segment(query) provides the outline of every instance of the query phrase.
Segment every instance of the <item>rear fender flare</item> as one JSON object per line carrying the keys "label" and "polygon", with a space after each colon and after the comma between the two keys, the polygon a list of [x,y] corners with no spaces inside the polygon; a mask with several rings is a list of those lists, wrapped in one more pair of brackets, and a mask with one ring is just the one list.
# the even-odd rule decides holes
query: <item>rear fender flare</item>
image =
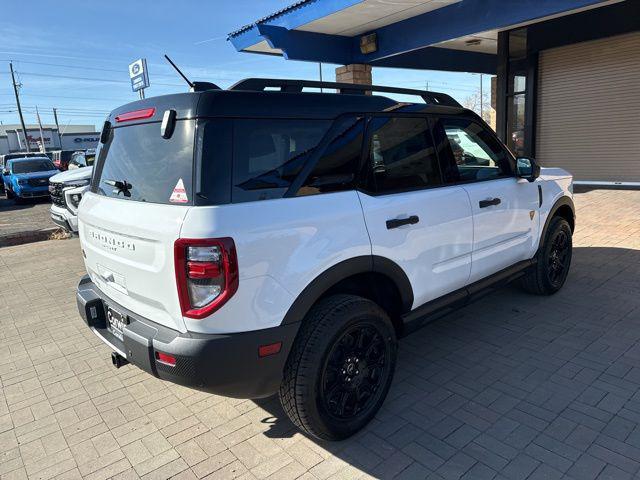
{"label": "rear fender flare", "polygon": [[325,292],[342,280],[357,274],[372,272],[380,273],[388,277],[397,287],[401,298],[403,314],[410,311],[413,303],[413,292],[410,281],[401,267],[394,262],[386,258],[372,255],[355,257],[338,263],[327,269],[308,284],[298,296],[285,315],[282,324],[301,322],[311,308]]}

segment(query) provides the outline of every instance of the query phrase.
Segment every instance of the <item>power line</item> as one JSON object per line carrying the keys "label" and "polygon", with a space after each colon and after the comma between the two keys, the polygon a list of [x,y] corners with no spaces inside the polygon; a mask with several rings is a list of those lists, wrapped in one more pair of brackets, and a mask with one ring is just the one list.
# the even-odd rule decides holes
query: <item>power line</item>
{"label": "power line", "polygon": [[[127,101],[132,101],[128,98],[100,97],[87,97],[73,96],[53,95],[31,94],[23,94],[22,97],[35,97],[63,99],[77,99],[88,100],[105,101],[109,101],[109,100],[118,102]],[[0,93],[0,95],[7,96],[12,96],[13,94],[4,93]]]}
{"label": "power line", "polygon": [[[33,76],[43,77],[60,78],[66,79],[88,81],[92,81],[102,83],[109,83],[130,84],[130,82],[125,80],[105,79],[98,78],[92,77],[81,77],[64,75],[52,74],[45,74],[33,72],[20,72],[19,71],[20,75]],[[185,85],[183,84],[170,84],[154,82],[155,85],[165,86],[182,87]],[[0,74],[5,74],[7,73],[0,72]]]}
{"label": "power line", "polygon": [[[61,64],[41,62],[36,62],[20,60],[15,60],[14,63],[19,64],[23,63],[26,64],[49,66],[74,69],[89,70],[111,72],[123,74],[126,73],[122,70],[102,68],[97,67],[83,66]],[[175,78],[175,75],[164,74],[160,74],[154,73],[153,76],[158,77]],[[10,61],[8,60],[0,60],[3,61]]]}

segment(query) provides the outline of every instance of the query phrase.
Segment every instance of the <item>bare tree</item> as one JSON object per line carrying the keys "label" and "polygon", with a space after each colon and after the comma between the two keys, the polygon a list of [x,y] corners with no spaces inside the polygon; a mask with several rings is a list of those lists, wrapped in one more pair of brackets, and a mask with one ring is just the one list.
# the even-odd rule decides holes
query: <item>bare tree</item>
{"label": "bare tree", "polygon": [[481,95],[479,87],[476,91],[465,98],[462,103],[464,107],[474,111],[484,119],[487,123],[491,123],[491,97],[490,92],[484,91],[481,97]]}

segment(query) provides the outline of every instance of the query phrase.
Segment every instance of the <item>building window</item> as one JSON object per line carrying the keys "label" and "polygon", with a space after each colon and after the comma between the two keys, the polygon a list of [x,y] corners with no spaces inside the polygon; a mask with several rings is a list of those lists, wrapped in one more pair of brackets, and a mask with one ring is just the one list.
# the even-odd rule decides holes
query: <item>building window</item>
{"label": "building window", "polygon": [[525,121],[527,97],[526,93],[527,87],[527,78],[526,74],[527,62],[527,33],[525,28],[509,32],[508,39],[508,73],[506,110],[507,108],[506,137],[507,145],[516,156],[524,156],[526,151],[526,128]]}

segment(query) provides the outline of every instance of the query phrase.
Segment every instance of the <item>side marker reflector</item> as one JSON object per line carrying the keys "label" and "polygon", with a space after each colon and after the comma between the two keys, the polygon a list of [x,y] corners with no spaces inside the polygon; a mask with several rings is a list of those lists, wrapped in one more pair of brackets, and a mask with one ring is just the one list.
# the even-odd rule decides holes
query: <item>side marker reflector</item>
{"label": "side marker reflector", "polygon": [[158,362],[172,367],[176,365],[176,361],[175,357],[165,353],[156,351],[155,356]]}
{"label": "side marker reflector", "polygon": [[272,355],[274,355],[280,352],[282,346],[282,342],[277,342],[272,344],[260,346],[258,350],[259,357],[264,357]]}

